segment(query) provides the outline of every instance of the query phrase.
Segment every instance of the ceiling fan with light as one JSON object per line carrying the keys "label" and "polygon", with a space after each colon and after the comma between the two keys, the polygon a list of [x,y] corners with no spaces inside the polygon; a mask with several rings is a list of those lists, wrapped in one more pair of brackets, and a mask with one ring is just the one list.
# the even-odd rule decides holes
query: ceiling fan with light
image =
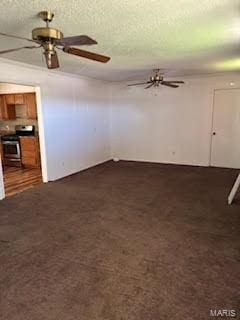
{"label": "ceiling fan with light", "polygon": [[167,86],[173,88],[177,88],[180,86],[177,84],[184,84],[184,81],[166,81],[163,79],[163,75],[160,74],[160,69],[154,69],[155,74],[154,75],[150,77],[149,81],[141,83],[139,83],[129,84],[128,86],[145,85],[147,84],[148,86],[144,88],[146,89],[150,88],[154,86],[155,87],[159,87],[157,86],[162,85]]}
{"label": "ceiling fan with light", "polygon": [[36,28],[32,30],[32,40],[24,37],[3,33],[0,32],[0,36],[4,36],[28,41],[33,43],[36,45],[23,46],[23,47],[0,51],[0,54],[5,54],[16,51],[24,49],[30,49],[43,48],[43,53],[46,59],[47,68],[52,69],[59,68],[59,63],[56,49],[62,50],[63,52],[96,61],[104,63],[108,62],[111,58],[106,56],[73,47],[71,46],[92,45],[97,44],[97,42],[91,38],[86,35],[73,36],[69,37],[64,37],[62,32],[54,28],[50,27],[50,23],[53,19],[54,13],[50,11],[42,11],[37,15],[46,23],[46,27]]}

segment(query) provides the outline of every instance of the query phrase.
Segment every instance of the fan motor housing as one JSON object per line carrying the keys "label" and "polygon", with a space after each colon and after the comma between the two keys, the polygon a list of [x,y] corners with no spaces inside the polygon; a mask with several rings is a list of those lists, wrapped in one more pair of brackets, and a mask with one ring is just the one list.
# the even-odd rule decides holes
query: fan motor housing
{"label": "fan motor housing", "polygon": [[63,38],[63,33],[60,31],[56,29],[52,28],[42,27],[44,28],[36,28],[32,30],[32,38],[33,40],[37,40],[44,41],[59,40]]}

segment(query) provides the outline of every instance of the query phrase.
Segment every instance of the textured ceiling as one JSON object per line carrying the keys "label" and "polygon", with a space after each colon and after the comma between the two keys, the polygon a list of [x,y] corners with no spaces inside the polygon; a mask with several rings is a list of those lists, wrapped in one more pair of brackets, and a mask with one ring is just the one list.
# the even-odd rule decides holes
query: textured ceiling
{"label": "textured ceiling", "polygon": [[[37,16],[38,12],[46,9],[55,11],[55,15],[52,26],[62,30],[65,36],[86,34],[98,40],[98,45],[85,48],[99,53],[110,55],[113,59],[107,64],[101,64],[59,52],[61,71],[73,73],[95,78],[115,81],[137,79],[148,76],[149,70],[158,67],[167,69],[165,73],[172,75],[193,74],[208,72],[240,70],[240,29],[239,0],[120,0],[53,0],[1,0],[0,5],[1,18],[0,23],[0,32],[10,33],[26,37],[31,37],[31,29],[45,25]],[[41,53],[41,49],[36,50],[27,50],[1,55],[1,57],[45,67],[45,63]],[[0,50],[16,47],[30,43],[0,36]]]}

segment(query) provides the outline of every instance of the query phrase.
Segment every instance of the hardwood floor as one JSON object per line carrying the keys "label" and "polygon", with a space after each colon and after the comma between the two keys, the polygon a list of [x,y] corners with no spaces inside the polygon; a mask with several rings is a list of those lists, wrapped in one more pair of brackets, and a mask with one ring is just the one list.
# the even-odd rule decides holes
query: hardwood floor
{"label": "hardwood floor", "polygon": [[6,197],[8,197],[15,194],[23,191],[34,186],[35,185],[42,183],[42,176],[41,169],[26,169],[22,168],[12,167],[5,166],[4,169],[3,174],[5,190]]}

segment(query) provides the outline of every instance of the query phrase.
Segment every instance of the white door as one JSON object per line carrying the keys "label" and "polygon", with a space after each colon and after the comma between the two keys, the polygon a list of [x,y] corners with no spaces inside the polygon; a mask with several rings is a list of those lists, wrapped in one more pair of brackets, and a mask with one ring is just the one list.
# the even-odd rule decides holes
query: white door
{"label": "white door", "polygon": [[211,160],[210,163],[213,166],[219,167],[236,168],[240,168],[240,89],[227,89],[223,90],[215,90],[214,99],[213,125],[212,132]]}

